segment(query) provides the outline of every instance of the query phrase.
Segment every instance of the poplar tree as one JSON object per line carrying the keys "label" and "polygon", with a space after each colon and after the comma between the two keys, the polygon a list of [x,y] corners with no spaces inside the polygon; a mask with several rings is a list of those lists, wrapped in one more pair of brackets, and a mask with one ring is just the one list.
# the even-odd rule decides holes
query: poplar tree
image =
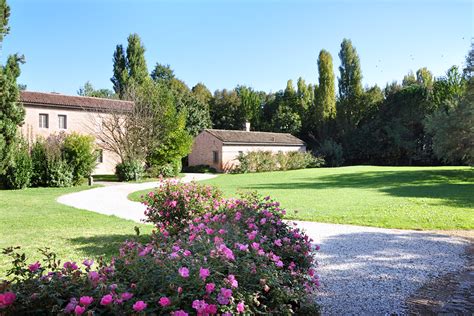
{"label": "poplar tree", "polygon": [[[19,100],[19,88],[16,81],[20,74],[20,63],[24,62],[24,57],[16,54],[8,57],[7,61],[5,65],[0,65],[0,175],[4,174],[7,167],[10,161],[12,152],[16,144],[18,128],[23,122],[25,114],[23,106]],[[4,38],[9,32],[8,22],[10,14],[10,9],[5,0],[0,0],[0,48]]]}
{"label": "poplar tree", "polygon": [[344,39],[341,44],[341,48],[339,53],[339,57],[342,65],[339,67],[340,75],[338,79],[339,95],[338,109],[337,110],[343,124],[342,129],[345,131],[355,128],[361,118],[361,115],[363,111],[360,99],[363,93],[362,80],[362,74],[360,64],[360,60],[356,50],[349,39]]}
{"label": "poplar tree", "polygon": [[329,52],[325,50],[321,50],[318,60],[319,86],[316,101],[316,107],[323,121],[327,121],[336,117],[336,105],[335,82],[335,76],[333,70],[333,64],[332,57]]}
{"label": "poplar tree", "polygon": [[142,85],[149,77],[148,71],[145,58],[145,49],[138,35],[136,34],[131,34],[128,38],[128,43],[126,51],[124,49],[122,45],[117,45],[113,57],[113,76],[111,79],[116,94],[122,99],[125,97],[127,89],[128,89],[133,85]]}

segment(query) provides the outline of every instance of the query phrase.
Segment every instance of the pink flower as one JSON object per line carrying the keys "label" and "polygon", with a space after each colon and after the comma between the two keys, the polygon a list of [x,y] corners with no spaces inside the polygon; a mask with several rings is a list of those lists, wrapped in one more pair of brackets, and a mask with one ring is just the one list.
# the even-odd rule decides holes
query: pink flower
{"label": "pink flower", "polygon": [[214,233],[214,230],[210,228],[206,228],[205,230],[208,235],[210,235]]}
{"label": "pink flower", "polygon": [[133,296],[133,294],[128,292],[125,292],[121,294],[121,299],[125,301],[126,301],[132,298]]}
{"label": "pink flower", "polygon": [[282,261],[280,260],[276,262],[276,266],[279,267],[283,267],[284,265]]}
{"label": "pink flower", "polygon": [[16,299],[16,294],[12,292],[4,292],[6,293],[0,294],[0,308],[5,308],[12,304]]}
{"label": "pink flower", "polygon": [[248,239],[250,240],[254,240],[257,234],[257,230],[256,232],[255,230],[247,234]]}
{"label": "pink flower", "polygon": [[251,245],[254,250],[258,250],[260,248],[260,244],[255,242],[254,241]]}
{"label": "pink flower", "polygon": [[188,316],[188,313],[182,310],[179,310],[171,313],[173,314],[171,315],[176,316]]}
{"label": "pink flower", "polygon": [[244,312],[245,308],[245,305],[242,301],[238,303],[236,309],[237,307],[237,312],[240,313]]}
{"label": "pink flower", "polygon": [[200,276],[203,280],[203,281],[207,280],[205,279],[210,276],[210,270],[206,268],[202,268],[201,266],[200,271]]}
{"label": "pink flower", "polygon": [[88,278],[93,282],[94,282],[98,281],[100,277],[98,272],[94,271],[90,271],[88,274]]}
{"label": "pink flower", "polygon": [[74,310],[75,315],[81,315],[85,312],[86,308],[87,307],[83,307],[79,305],[77,305]]}
{"label": "pink flower", "polygon": [[77,267],[76,262],[65,262],[63,265],[63,266],[65,269],[73,271],[78,269],[78,265]]}
{"label": "pink flower", "polygon": [[159,301],[159,304],[163,307],[169,306],[171,304],[171,300],[167,297],[161,297]]}
{"label": "pink flower", "polygon": [[93,260],[87,260],[87,259],[83,261],[83,265],[84,265],[88,268],[90,268],[93,264]]}
{"label": "pink flower", "polygon": [[212,293],[215,289],[215,284],[213,283],[210,283],[206,284],[205,288],[207,293]]}
{"label": "pink flower", "polygon": [[187,257],[191,255],[192,254],[191,251],[187,250],[186,249],[183,253],[183,256]]}
{"label": "pink flower", "polygon": [[226,313],[221,314],[221,316],[232,316],[232,313],[228,312],[224,312]]}
{"label": "pink flower", "polygon": [[192,307],[197,310],[198,314],[202,314],[205,310],[208,304],[203,300],[194,300],[192,304]]}
{"label": "pink flower", "polygon": [[113,298],[112,295],[108,294],[104,296],[103,296],[100,302],[100,304],[105,306],[111,304],[113,302]]}
{"label": "pink flower", "polygon": [[38,261],[34,263],[29,265],[28,268],[30,272],[36,272],[41,266],[41,265]]}
{"label": "pink flower", "polygon": [[178,271],[180,275],[184,278],[188,278],[189,276],[189,269],[185,267],[180,267]]}
{"label": "pink flower", "polygon": [[217,301],[222,305],[226,305],[228,304],[230,300],[229,300],[232,296],[232,291],[231,289],[221,288],[221,290],[217,297]]}
{"label": "pink flower", "polygon": [[140,300],[133,304],[133,310],[138,312],[140,311],[144,311],[142,310],[146,309],[147,305],[145,302]]}
{"label": "pink flower", "polygon": [[281,239],[278,239],[274,241],[274,244],[277,246],[281,247],[282,246],[282,242]]}
{"label": "pink flower", "polygon": [[262,218],[260,221],[260,225],[261,223],[262,225],[266,223],[266,218]]}
{"label": "pink flower", "polygon": [[144,256],[148,255],[151,251],[152,250],[152,246],[147,246],[142,250],[140,251],[138,255],[140,256]]}
{"label": "pink flower", "polygon": [[174,201],[170,201],[169,205],[171,206],[169,207],[175,208],[177,205],[177,201],[173,200]]}
{"label": "pink flower", "polygon": [[206,313],[212,315],[217,313],[217,305],[213,304],[208,304],[205,309],[204,311],[205,315]]}
{"label": "pink flower", "polygon": [[81,305],[87,306],[91,304],[92,303],[94,299],[92,297],[88,296],[82,296],[79,301]]}
{"label": "pink flower", "polygon": [[238,282],[235,277],[234,275],[228,275],[228,278],[227,276],[226,281],[232,286],[230,287],[237,288],[238,286]]}

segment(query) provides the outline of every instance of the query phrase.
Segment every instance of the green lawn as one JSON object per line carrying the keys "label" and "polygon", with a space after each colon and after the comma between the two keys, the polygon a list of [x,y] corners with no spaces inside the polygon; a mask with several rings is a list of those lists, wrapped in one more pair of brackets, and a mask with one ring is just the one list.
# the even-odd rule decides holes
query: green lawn
{"label": "green lawn", "polygon": [[[264,195],[270,195],[281,203],[288,211],[287,218],[314,221],[409,229],[474,229],[474,169],[467,167],[392,167],[355,166],[351,167],[310,169],[292,171],[234,175],[227,174],[202,182],[218,186],[229,196],[234,196],[238,190],[256,190]],[[136,200],[147,191],[132,193],[131,198]]]}
{"label": "green lawn", "polygon": [[[0,248],[11,246],[21,246],[31,261],[39,259],[38,248],[49,247],[58,254],[60,258],[72,259],[80,262],[87,257],[97,257],[102,256],[109,257],[117,253],[118,246],[127,239],[133,238],[135,234],[134,227],[139,226],[142,233],[151,233],[151,226],[142,225],[126,220],[65,206],[56,202],[56,198],[64,194],[89,188],[85,186],[73,188],[34,188],[14,191],[0,190]],[[0,279],[9,265],[9,259],[0,254]]]}

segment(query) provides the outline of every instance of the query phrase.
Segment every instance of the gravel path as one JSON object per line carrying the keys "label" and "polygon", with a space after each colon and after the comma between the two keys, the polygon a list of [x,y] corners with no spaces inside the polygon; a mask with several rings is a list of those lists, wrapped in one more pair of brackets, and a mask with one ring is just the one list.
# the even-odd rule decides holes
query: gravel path
{"label": "gravel path", "polygon": [[405,300],[424,284],[433,278],[459,269],[466,264],[466,259],[463,255],[468,242],[464,238],[453,237],[427,232],[386,229],[367,227],[306,222],[296,222],[322,247],[318,255],[319,267],[318,271],[321,277],[322,285],[318,297],[318,301],[322,307],[323,315],[385,315],[393,313],[406,314]]}
{"label": "gravel path", "polygon": [[[446,236],[430,232],[385,229],[369,227],[308,222],[296,222],[322,247],[317,256],[319,263],[318,272],[321,277],[321,288],[317,298],[322,308],[323,315],[385,315],[393,313],[406,314],[404,302],[429,280],[460,269],[465,264],[464,249],[468,243],[464,238]],[[150,182],[137,184],[117,184],[65,195],[58,198],[58,202],[68,205],[108,215],[113,215],[138,222],[142,219],[145,207],[139,203],[130,201],[126,198],[130,193],[158,186],[160,182]],[[202,180],[212,178],[210,174],[187,174],[181,181]]]}
{"label": "gravel path", "polygon": [[[139,223],[144,217],[144,212],[146,208],[143,204],[128,200],[127,196],[131,193],[142,190],[155,188],[160,185],[160,181],[156,182],[134,183],[105,183],[104,187],[82,191],[61,196],[56,200],[60,203],[78,208],[87,210],[107,215],[114,215],[126,219],[133,220]],[[207,174],[199,174],[187,174],[179,181],[186,182],[197,181],[209,179],[215,177],[215,175]]]}

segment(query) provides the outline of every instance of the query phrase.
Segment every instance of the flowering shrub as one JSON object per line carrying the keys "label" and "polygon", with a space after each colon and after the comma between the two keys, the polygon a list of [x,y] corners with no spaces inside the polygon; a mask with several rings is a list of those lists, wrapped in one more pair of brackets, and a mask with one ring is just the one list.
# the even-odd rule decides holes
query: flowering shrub
{"label": "flowering shrub", "polygon": [[219,208],[222,197],[221,191],[211,186],[198,185],[196,182],[186,183],[181,183],[177,180],[172,179],[163,181],[163,185],[143,197],[143,202],[147,207],[146,213],[147,221],[153,223],[159,228],[167,228],[169,233],[177,233],[188,224],[190,220],[207,212],[214,211]]}
{"label": "flowering shrub", "polygon": [[[126,241],[120,249],[119,254],[110,263],[87,260],[80,264],[73,262],[60,263],[53,254],[44,251],[46,258],[45,263],[26,263],[23,256],[10,249],[3,251],[13,257],[13,268],[8,272],[13,277],[11,282],[0,285],[0,314],[13,315],[29,312],[35,314],[48,313],[79,315],[91,313],[120,315],[137,314],[161,314],[178,316],[195,315],[284,314],[317,315],[318,311],[313,299],[319,281],[314,269],[314,254],[310,239],[297,228],[282,221],[283,211],[276,202],[250,195],[242,199],[212,200],[213,207],[195,216],[183,228],[183,222],[177,221],[165,226],[158,219],[154,223],[161,229],[155,233],[149,243],[141,244],[135,241]],[[175,230],[181,226],[179,234],[170,234],[167,229]],[[182,188],[188,186],[169,183]]]}

